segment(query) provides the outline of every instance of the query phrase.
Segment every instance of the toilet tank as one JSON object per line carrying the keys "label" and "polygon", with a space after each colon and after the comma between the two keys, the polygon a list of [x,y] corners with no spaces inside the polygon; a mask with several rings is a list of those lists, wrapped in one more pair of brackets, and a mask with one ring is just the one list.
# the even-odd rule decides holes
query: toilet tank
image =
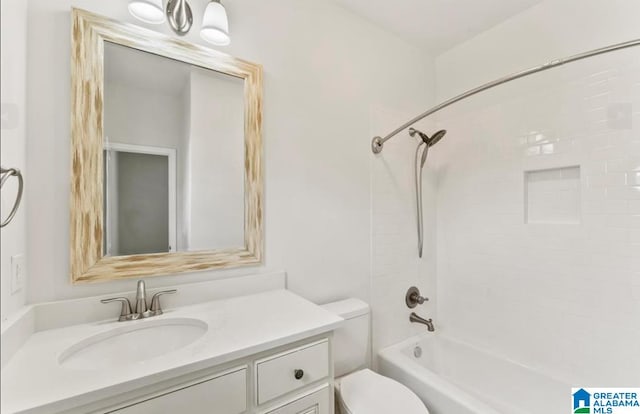
{"label": "toilet tank", "polygon": [[335,368],[335,376],[338,377],[368,366],[370,357],[370,321],[369,317],[370,313],[369,305],[358,299],[352,298],[322,305],[325,309],[345,319],[345,325],[334,331],[333,344],[333,353]]}

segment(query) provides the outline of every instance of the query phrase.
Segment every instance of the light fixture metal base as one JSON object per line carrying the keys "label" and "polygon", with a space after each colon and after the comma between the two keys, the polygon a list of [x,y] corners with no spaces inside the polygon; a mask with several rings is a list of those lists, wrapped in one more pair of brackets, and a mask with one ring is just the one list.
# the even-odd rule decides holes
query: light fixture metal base
{"label": "light fixture metal base", "polygon": [[384,143],[383,142],[381,137],[377,136],[372,139],[371,146],[372,151],[374,154],[378,154],[382,152]]}
{"label": "light fixture metal base", "polygon": [[168,22],[174,32],[181,36],[187,34],[190,30],[193,24],[193,14],[190,6],[186,0],[169,0],[167,4],[166,11]]}

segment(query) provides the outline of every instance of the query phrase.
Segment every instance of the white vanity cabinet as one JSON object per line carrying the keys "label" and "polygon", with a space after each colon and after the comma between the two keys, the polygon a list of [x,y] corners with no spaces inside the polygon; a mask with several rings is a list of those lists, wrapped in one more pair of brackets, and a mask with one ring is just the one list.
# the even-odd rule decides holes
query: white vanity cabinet
{"label": "white vanity cabinet", "polygon": [[[345,322],[340,317],[284,289],[275,289],[254,294],[200,303],[169,310],[158,317],[120,323],[116,320],[98,321],[59,327],[45,325],[45,329],[32,332],[2,369],[0,411],[4,414],[321,414],[334,414],[333,332]],[[43,304],[34,320],[46,320],[52,315],[75,315],[84,310],[74,302],[60,305]],[[196,326],[200,337],[175,350],[172,343],[181,343],[183,333]],[[83,356],[73,365],[68,355]],[[34,326],[32,319],[24,318],[24,326]],[[2,336],[3,344],[14,339]],[[86,308],[96,305],[92,298]]]}
{"label": "white vanity cabinet", "polygon": [[321,380],[329,376],[329,343],[326,339],[321,341],[285,351],[283,353],[268,357],[256,362],[256,379],[257,403],[261,404],[310,384]]}
{"label": "white vanity cabinet", "polygon": [[268,412],[267,414],[329,414],[333,412],[330,409],[330,389],[327,385],[320,389],[296,400],[286,404],[283,406]]}
{"label": "white vanity cabinet", "polygon": [[333,365],[331,357],[331,334],[320,336],[286,345],[226,364],[220,368],[212,368],[205,373],[183,376],[183,380],[168,381],[166,386],[157,383],[153,388],[134,391],[120,397],[121,401],[103,400],[96,405],[86,406],[65,413],[120,414],[333,414]]}
{"label": "white vanity cabinet", "polygon": [[181,387],[156,396],[150,396],[145,400],[111,412],[119,414],[143,414],[178,413],[188,411],[189,414],[208,414],[212,413],[227,414],[241,414],[246,412],[247,406],[247,368],[243,367],[238,369],[223,373],[212,378]]}

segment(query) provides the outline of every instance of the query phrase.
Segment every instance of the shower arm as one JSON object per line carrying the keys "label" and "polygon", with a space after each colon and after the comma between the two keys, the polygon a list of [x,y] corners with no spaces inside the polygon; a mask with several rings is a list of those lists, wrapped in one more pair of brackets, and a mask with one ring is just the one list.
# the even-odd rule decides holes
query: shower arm
{"label": "shower arm", "polygon": [[371,147],[374,154],[378,154],[383,150],[384,143],[404,130],[423,119],[453,104],[484,91],[517,79],[548,70],[565,64],[574,62],[595,56],[631,47],[640,45],[640,39],[633,40],[589,51],[562,59],[557,59],[542,65],[508,75],[467,91],[439,104],[405,123],[384,137],[377,136],[372,139]]}

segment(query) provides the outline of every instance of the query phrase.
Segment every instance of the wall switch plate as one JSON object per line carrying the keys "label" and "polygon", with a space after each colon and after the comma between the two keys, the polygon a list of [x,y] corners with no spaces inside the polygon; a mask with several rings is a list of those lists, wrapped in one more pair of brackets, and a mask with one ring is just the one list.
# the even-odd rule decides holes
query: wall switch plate
{"label": "wall switch plate", "polygon": [[25,264],[24,255],[16,255],[11,257],[11,294],[14,294],[18,292],[23,289],[24,284],[25,270]]}

